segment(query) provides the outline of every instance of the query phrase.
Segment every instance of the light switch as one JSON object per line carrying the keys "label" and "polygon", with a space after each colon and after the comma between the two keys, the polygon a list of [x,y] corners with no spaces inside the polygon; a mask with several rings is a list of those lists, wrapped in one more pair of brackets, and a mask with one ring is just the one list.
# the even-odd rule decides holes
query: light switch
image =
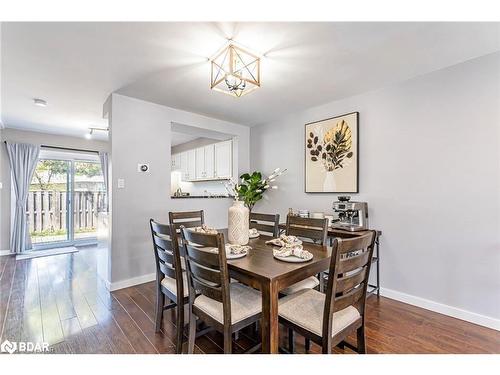
{"label": "light switch", "polygon": [[122,189],[125,188],[125,180],[123,178],[119,178],[118,180],[117,178],[117,187],[118,189]]}

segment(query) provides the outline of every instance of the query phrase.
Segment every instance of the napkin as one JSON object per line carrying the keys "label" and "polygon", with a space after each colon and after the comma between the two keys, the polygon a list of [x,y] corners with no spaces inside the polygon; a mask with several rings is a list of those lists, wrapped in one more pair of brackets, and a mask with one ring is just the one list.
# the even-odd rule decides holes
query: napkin
{"label": "napkin", "polygon": [[259,233],[256,228],[252,228],[250,229],[249,230],[249,236],[255,236],[259,234]]}
{"label": "napkin", "polygon": [[282,247],[287,246],[297,245],[301,245],[302,241],[297,238],[296,236],[288,236],[283,234],[278,238],[273,239],[265,242],[267,243],[265,244],[269,244]]}
{"label": "napkin", "polygon": [[194,230],[192,231],[206,234],[216,234],[218,233],[216,229],[214,228],[212,228],[204,224],[200,227],[196,227],[192,229]]}
{"label": "napkin", "polygon": [[293,245],[291,246],[286,246],[282,247],[279,249],[274,249],[273,251],[273,255],[276,256],[282,257],[295,256],[303,259],[308,260],[313,258],[313,255],[308,251],[303,249],[302,245]]}
{"label": "napkin", "polygon": [[226,253],[229,251],[230,254],[235,255],[246,253],[251,249],[251,247],[246,245],[236,245],[226,244]]}
{"label": "napkin", "polygon": [[[226,255],[228,253],[232,255],[236,255],[248,252],[251,248],[250,246],[244,245],[236,245],[226,244],[225,247],[226,251]],[[210,252],[217,253],[218,253],[218,248],[214,248],[210,249]]]}

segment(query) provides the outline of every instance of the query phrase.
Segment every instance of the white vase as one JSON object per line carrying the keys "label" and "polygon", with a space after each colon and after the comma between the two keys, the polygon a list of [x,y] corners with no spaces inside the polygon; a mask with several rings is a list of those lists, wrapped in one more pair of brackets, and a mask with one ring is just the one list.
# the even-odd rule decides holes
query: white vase
{"label": "white vase", "polygon": [[228,209],[228,240],[230,244],[242,245],[246,245],[249,240],[249,210],[242,201],[234,201],[232,206]]}
{"label": "white vase", "polygon": [[336,186],[334,174],[336,172],[332,171],[327,171],[325,177],[323,187],[323,191],[326,192],[335,192],[336,190]]}

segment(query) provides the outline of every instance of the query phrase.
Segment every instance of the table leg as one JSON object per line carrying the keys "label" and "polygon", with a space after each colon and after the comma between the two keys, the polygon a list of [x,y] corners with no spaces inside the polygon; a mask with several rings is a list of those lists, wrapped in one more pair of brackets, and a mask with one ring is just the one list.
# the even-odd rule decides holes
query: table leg
{"label": "table leg", "polygon": [[274,354],[279,352],[279,335],[278,312],[278,294],[277,285],[272,281],[262,286],[261,290],[262,294],[262,322],[261,326],[262,336],[262,353],[269,353]]}

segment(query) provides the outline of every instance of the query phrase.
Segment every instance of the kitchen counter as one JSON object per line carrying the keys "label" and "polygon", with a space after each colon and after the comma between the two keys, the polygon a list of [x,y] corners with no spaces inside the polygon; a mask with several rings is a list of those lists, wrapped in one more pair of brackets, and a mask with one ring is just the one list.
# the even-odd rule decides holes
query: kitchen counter
{"label": "kitchen counter", "polygon": [[209,199],[231,198],[231,199],[235,198],[232,196],[216,195],[210,196],[194,195],[190,195],[188,196],[171,196],[172,199],[192,199],[196,198]]}

